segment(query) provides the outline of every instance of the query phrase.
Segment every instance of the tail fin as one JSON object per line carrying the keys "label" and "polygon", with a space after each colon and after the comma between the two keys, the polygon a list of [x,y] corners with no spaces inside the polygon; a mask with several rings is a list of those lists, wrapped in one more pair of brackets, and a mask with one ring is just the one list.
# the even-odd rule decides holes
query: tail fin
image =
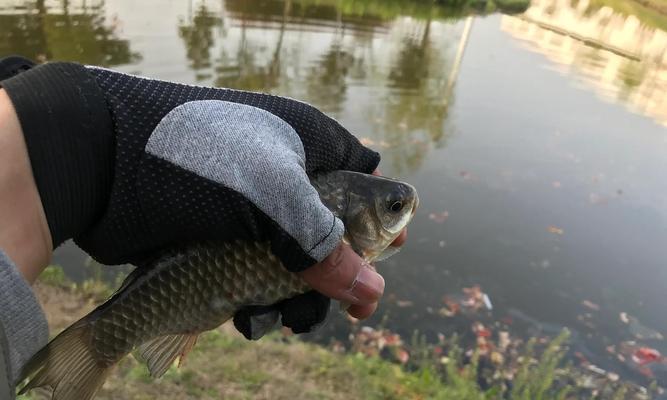
{"label": "tail fin", "polygon": [[21,380],[31,377],[29,382],[21,389],[20,394],[37,387],[48,386],[52,388],[53,392],[52,400],[91,400],[103,384],[114,365],[105,365],[95,360],[89,348],[91,329],[91,325],[81,320],[65,330],[37,353],[23,369]]}

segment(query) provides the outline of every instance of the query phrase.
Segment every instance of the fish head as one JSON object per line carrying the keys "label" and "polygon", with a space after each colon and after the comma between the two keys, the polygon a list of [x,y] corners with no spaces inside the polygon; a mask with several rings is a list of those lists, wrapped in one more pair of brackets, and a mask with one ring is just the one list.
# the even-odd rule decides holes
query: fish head
{"label": "fish head", "polygon": [[391,244],[409,223],[414,215],[419,202],[417,191],[412,185],[395,179],[348,171],[335,171],[328,174],[329,184],[332,189],[328,191],[329,195],[322,195],[323,191],[319,188],[323,201],[345,225],[345,232],[344,239],[361,257],[370,262],[379,260]]}

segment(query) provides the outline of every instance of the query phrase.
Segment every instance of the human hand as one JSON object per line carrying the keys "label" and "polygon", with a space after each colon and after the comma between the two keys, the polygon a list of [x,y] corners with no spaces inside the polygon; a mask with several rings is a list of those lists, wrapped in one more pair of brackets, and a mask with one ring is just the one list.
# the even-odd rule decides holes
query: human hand
{"label": "human hand", "polygon": [[[366,263],[348,246],[342,243],[324,260],[299,274],[314,289],[328,297],[350,304],[347,311],[351,316],[360,319],[365,319],[372,315],[377,308],[378,302],[384,291],[384,280],[374,267]],[[407,228],[404,228],[390,246],[399,247],[403,245],[407,238]],[[381,176],[380,169],[373,170],[373,175]]]}
{"label": "human hand", "polygon": [[[299,274],[314,290],[270,306],[247,307],[237,312],[234,318],[235,327],[249,339],[259,339],[266,331],[253,332],[253,326],[259,326],[263,324],[251,322],[254,318],[260,321],[267,315],[277,311],[281,314],[283,325],[292,329],[294,333],[310,332],[324,321],[329,310],[331,298],[350,305],[346,310],[353,318],[366,319],[375,312],[384,290],[384,279],[374,268],[359,257],[347,244],[341,243],[330,255],[321,262],[299,273]],[[390,246],[400,247],[407,239],[407,229],[404,229]]]}
{"label": "human hand", "polygon": [[[336,266],[325,270],[344,270],[360,277],[361,265],[349,268],[349,249],[338,252],[338,264],[323,261],[339,245],[343,230],[342,223],[322,205],[308,180],[309,173],[341,169],[370,173],[378,165],[379,155],[362,146],[354,137],[336,122],[309,105],[286,98],[233,90],[195,87],[131,76],[103,69],[68,63],[51,63],[31,69],[3,82],[21,119],[33,169],[55,247],[70,237],[98,262],[107,264],[132,263],[141,266],[165,248],[188,241],[205,240],[266,240],[272,242],[272,249],[288,269],[295,272],[303,271],[316,264]],[[380,292],[379,285],[359,301],[351,311],[361,316],[368,314]],[[327,294],[338,296],[336,283],[322,284],[316,273],[305,273],[304,279]],[[33,119],[36,114],[49,115],[49,119]],[[363,291],[364,283],[351,290]]]}
{"label": "human hand", "polygon": [[[234,322],[238,330],[251,340],[261,337],[265,332],[266,325],[261,321],[266,321],[277,309],[282,315],[282,324],[289,327],[296,333],[307,332],[320,325],[325,319],[329,309],[330,297],[348,305],[346,311],[353,317],[360,319],[368,318],[377,308],[378,301],[384,290],[384,281],[374,268],[358,256],[348,245],[341,243],[326,259],[298,274],[318,292],[310,292],[271,306],[247,307],[236,314]],[[407,229],[403,228],[390,245],[399,248],[407,239]],[[374,170],[373,175],[381,175],[380,170]]]}

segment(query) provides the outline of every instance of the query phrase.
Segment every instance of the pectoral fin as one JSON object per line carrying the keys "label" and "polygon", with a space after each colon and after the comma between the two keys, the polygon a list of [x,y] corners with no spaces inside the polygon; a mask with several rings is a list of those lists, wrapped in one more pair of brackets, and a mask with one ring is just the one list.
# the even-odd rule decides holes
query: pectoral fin
{"label": "pectoral fin", "polygon": [[386,260],[388,258],[394,255],[400,251],[400,247],[388,246],[382,253],[373,260],[374,262]]}
{"label": "pectoral fin", "polygon": [[146,361],[152,378],[159,378],[166,372],[177,358],[179,358],[179,367],[181,366],[186,356],[194,346],[197,340],[198,334],[191,335],[186,334],[182,335],[167,335],[156,338],[146,343],[139,347],[141,358]]}

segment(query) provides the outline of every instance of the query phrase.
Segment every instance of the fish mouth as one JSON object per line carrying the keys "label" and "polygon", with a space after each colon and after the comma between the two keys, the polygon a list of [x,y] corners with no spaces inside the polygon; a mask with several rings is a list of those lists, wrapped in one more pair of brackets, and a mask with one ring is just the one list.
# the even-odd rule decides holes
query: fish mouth
{"label": "fish mouth", "polygon": [[415,200],[412,208],[411,217],[415,217],[414,216],[419,205],[419,197],[417,196],[415,196]]}

